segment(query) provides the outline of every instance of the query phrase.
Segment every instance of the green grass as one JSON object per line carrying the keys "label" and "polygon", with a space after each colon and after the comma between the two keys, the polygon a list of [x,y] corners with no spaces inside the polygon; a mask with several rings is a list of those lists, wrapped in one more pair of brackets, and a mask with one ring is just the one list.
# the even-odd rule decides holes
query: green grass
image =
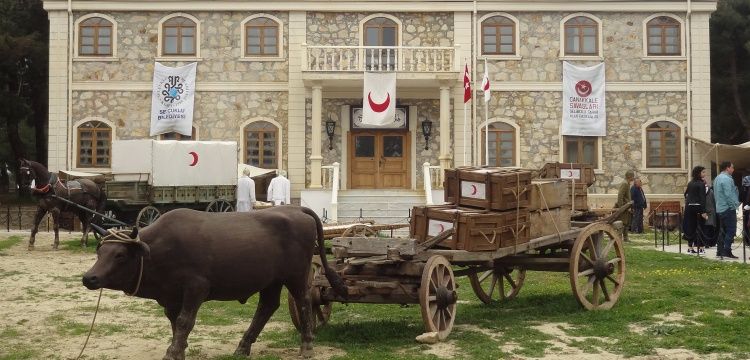
{"label": "green grass", "polygon": [[5,250],[18,244],[22,242],[23,240],[20,236],[16,235],[13,235],[4,240],[0,240],[0,253]]}
{"label": "green grass", "polygon": [[81,247],[80,236],[69,240],[61,240],[61,249],[70,251],[76,253],[96,253],[96,250],[98,243],[94,236],[90,234],[88,237],[88,247]]}

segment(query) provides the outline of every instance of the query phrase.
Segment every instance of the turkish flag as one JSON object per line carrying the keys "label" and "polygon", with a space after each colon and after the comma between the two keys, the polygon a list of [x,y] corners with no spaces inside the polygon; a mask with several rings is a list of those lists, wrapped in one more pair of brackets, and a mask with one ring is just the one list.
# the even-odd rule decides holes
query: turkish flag
{"label": "turkish flag", "polygon": [[396,72],[365,72],[364,77],[363,100],[362,123],[377,126],[381,126],[393,123],[395,119],[396,91]]}
{"label": "turkish flag", "polygon": [[472,97],[471,92],[470,78],[469,75],[468,64],[465,64],[464,76],[463,76],[464,96],[464,103],[468,102],[471,98]]}

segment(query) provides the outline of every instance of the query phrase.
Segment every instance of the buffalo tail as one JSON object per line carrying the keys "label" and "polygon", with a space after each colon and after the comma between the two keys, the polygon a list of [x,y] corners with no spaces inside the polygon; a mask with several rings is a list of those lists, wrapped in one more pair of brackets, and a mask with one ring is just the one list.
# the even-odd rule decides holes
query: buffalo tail
{"label": "buffalo tail", "polygon": [[336,271],[329,267],[326,256],[322,222],[315,212],[309,208],[303,207],[303,212],[314,218],[316,222],[319,254],[320,256],[322,265],[325,271],[325,276],[335,292],[340,296],[344,298],[348,298],[348,290],[346,284]]}

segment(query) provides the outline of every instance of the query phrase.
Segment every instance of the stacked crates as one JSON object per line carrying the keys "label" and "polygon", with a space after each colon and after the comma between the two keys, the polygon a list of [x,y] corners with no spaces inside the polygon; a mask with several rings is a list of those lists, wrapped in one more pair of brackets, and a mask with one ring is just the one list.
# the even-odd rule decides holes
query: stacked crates
{"label": "stacked crates", "polygon": [[573,203],[573,209],[577,211],[588,211],[589,209],[587,198],[587,189],[594,183],[596,179],[593,166],[588,164],[572,163],[562,163],[557,162],[553,163],[546,163],[540,172],[539,177],[545,179],[562,179],[568,182],[570,188],[570,192]]}

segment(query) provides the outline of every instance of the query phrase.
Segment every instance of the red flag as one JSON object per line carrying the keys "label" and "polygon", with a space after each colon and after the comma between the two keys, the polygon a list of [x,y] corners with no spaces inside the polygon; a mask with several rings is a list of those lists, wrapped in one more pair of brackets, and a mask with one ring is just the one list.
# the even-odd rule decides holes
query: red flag
{"label": "red flag", "polygon": [[468,64],[465,64],[464,77],[463,76],[464,96],[464,103],[468,102],[472,97],[471,90],[470,80],[468,68]]}

